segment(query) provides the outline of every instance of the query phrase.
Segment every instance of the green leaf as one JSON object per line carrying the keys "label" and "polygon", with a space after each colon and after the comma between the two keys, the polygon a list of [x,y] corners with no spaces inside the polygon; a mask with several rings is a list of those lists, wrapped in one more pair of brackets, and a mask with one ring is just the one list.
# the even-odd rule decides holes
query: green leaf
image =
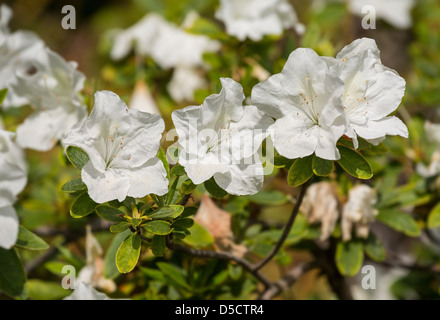
{"label": "green leaf", "polygon": [[154,220],[171,220],[176,218],[182,214],[184,210],[184,207],[180,205],[170,205],[160,208],[153,212],[148,214],[148,217]]}
{"label": "green leaf", "polygon": [[274,166],[279,167],[285,167],[288,171],[295,160],[293,159],[289,159],[279,155],[276,155],[274,159]]}
{"label": "green leaf", "polygon": [[15,245],[18,247],[29,250],[45,250],[49,248],[49,246],[45,241],[29,230],[20,225],[19,228],[18,237]]}
{"label": "green leaf", "polygon": [[428,216],[427,227],[430,228],[436,228],[440,226],[440,203],[438,203],[430,212]]}
{"label": "green leaf", "polygon": [[376,261],[384,261],[386,257],[386,253],[385,249],[383,245],[377,237],[375,237],[370,231],[370,233],[367,239],[365,240],[364,245],[364,249],[366,254],[372,259]]}
{"label": "green leaf", "polygon": [[126,230],[132,225],[130,222],[126,221],[121,221],[117,223],[110,226],[110,232],[114,233],[118,233],[122,232]]}
{"label": "green leaf", "polygon": [[335,259],[337,267],[341,274],[345,276],[353,276],[357,274],[362,265],[363,259],[364,258],[362,242],[357,240],[353,240],[348,242],[339,242],[337,245]]}
{"label": "green leaf", "polygon": [[228,193],[219,186],[218,185],[214,179],[213,177],[203,183],[206,189],[211,195],[212,196],[217,199],[221,199],[225,197]]}
{"label": "green leaf", "polygon": [[338,148],[340,152],[341,158],[337,161],[340,166],[349,174],[357,178],[362,179],[370,179],[373,175],[372,169],[369,163],[361,154],[350,148],[344,146],[338,145]]}
{"label": "green leaf", "polygon": [[324,159],[314,156],[313,158],[313,162],[312,166],[314,174],[318,176],[322,176],[325,177],[330,175],[332,171],[334,166],[333,161]]}
{"label": "green leaf", "polygon": [[81,218],[86,216],[90,214],[95,211],[95,209],[98,204],[92,200],[89,196],[87,192],[84,192],[78,196],[74,201],[71,208],[70,213],[72,217],[77,218]]}
{"label": "green leaf", "polygon": [[313,175],[312,165],[313,159],[313,155],[310,156],[296,159],[289,169],[288,174],[287,180],[289,185],[293,187],[296,187],[303,184],[309,180]]}
{"label": "green leaf", "polygon": [[6,89],[1,89],[0,92],[0,105],[1,105],[6,97],[8,92],[8,88],[4,88]]}
{"label": "green leaf", "polygon": [[54,282],[44,281],[36,279],[29,279],[26,283],[26,288],[28,292],[28,297],[33,300],[60,300],[71,294],[72,292],[71,290],[67,290],[62,287],[59,282]]}
{"label": "green leaf", "polygon": [[421,232],[420,228],[415,220],[408,214],[397,210],[391,209],[387,209],[385,210],[381,210],[378,215],[376,219],[392,228],[400,232],[402,232],[406,235],[411,237],[415,237],[419,236]]}
{"label": "green leaf", "polygon": [[175,221],[172,225],[172,227],[178,227],[187,229],[191,228],[194,224],[194,220],[191,218],[182,218],[184,219],[179,219]]}
{"label": "green leaf", "polygon": [[66,152],[67,157],[72,164],[77,168],[81,170],[84,165],[89,161],[89,158],[86,152],[85,152],[80,148],[74,146],[71,146],[67,147]]}
{"label": "green leaf", "polygon": [[206,228],[197,223],[193,223],[195,224],[191,227],[191,234],[185,237],[184,240],[185,243],[193,247],[198,248],[208,247],[214,243],[214,239],[213,237]]}
{"label": "green leaf", "polygon": [[116,265],[120,273],[128,273],[132,271],[136,265],[139,259],[141,248],[141,240],[138,234],[131,234],[123,241],[118,250],[116,254]]}
{"label": "green leaf", "polygon": [[228,264],[228,271],[229,275],[233,280],[237,280],[242,276],[243,272],[243,270],[241,266],[240,265],[236,265]]}
{"label": "green leaf", "polygon": [[189,179],[183,182],[180,187],[180,191],[179,192],[184,195],[189,194],[193,192],[197,186]]}
{"label": "green leaf", "polygon": [[143,225],[143,228],[147,231],[153,234],[158,235],[165,235],[169,234],[172,230],[171,228],[170,230],[170,223],[162,220],[152,220],[154,221],[150,221]]}
{"label": "green leaf", "polygon": [[164,254],[166,250],[166,236],[154,235],[153,239],[152,237],[151,248],[153,255],[160,257],[162,257]]}
{"label": "green leaf", "polygon": [[199,208],[193,207],[185,207],[183,212],[180,216],[181,218],[185,218],[188,217],[193,216],[197,213],[198,209]]}
{"label": "green leaf", "polygon": [[273,206],[282,205],[288,202],[289,198],[287,195],[277,190],[262,190],[257,193],[246,197],[248,199],[252,202],[261,205],[269,206]]}
{"label": "green leaf", "polygon": [[157,265],[158,267],[162,272],[165,276],[167,278],[175,285],[182,288],[189,289],[189,286],[185,278],[183,270],[180,269],[166,262],[158,262]]}
{"label": "green leaf", "polygon": [[172,172],[170,173],[176,176],[181,176],[186,174],[185,168],[182,165],[178,164],[172,167],[170,172]]}
{"label": "green leaf", "polygon": [[116,234],[110,244],[106,252],[104,259],[104,268],[103,272],[105,278],[110,279],[115,279],[120,274],[116,265],[116,254],[123,241],[130,235],[132,234],[131,230],[126,229],[126,231]]}
{"label": "green leaf", "polygon": [[113,207],[105,205],[99,205],[97,206],[96,206],[95,210],[99,217],[103,219],[108,221],[117,223],[118,222],[123,221],[125,220],[124,215],[126,214],[122,211]]}
{"label": "green leaf", "polygon": [[25,272],[22,263],[19,258],[15,250],[13,249],[6,250],[0,247],[0,290],[4,292],[8,296],[15,298],[22,296],[24,293],[26,278]]}
{"label": "green leaf", "polygon": [[160,147],[158,152],[157,156],[162,162],[165,168],[167,174],[167,178],[169,182],[170,180],[170,172],[169,163],[167,159],[166,155],[162,147]]}
{"label": "green leaf", "polygon": [[86,190],[87,188],[87,186],[83,183],[82,179],[78,178],[80,179],[76,179],[69,181],[62,186],[61,190],[67,193],[74,193],[78,191]]}

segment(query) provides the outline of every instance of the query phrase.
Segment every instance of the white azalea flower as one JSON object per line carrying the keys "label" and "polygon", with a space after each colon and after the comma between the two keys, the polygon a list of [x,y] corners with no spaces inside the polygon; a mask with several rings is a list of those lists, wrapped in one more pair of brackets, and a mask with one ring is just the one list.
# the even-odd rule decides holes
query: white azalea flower
{"label": "white azalea flower", "polygon": [[343,101],[349,124],[346,135],[352,139],[357,148],[357,136],[361,137],[374,144],[378,144],[388,135],[398,135],[408,138],[408,130],[404,123],[396,117],[388,115],[397,109],[401,102],[405,91],[405,80],[394,71],[382,65],[380,58],[380,53],[373,39],[363,38],[355,41],[341,50],[336,57],[336,63],[331,69],[335,70],[335,75],[340,77],[345,82],[345,91]]}
{"label": "white azalea flower", "polygon": [[285,0],[220,0],[220,6],[214,16],[225,23],[227,33],[238,38],[241,42],[248,38],[254,41],[259,41],[266,35],[281,35],[285,29],[295,27],[296,31],[300,34],[304,33],[304,26],[298,22],[297,16],[292,6]]}
{"label": "white azalea flower", "polygon": [[14,245],[17,239],[19,223],[17,215],[12,205],[16,202],[16,197],[24,188],[27,182],[27,168],[22,149],[17,146],[13,140],[14,134],[4,130],[0,130],[0,247],[8,249]]}
{"label": "white azalea flower", "polygon": [[179,103],[186,101],[194,101],[194,92],[199,89],[205,88],[207,85],[207,81],[204,76],[200,74],[199,70],[192,68],[183,66],[181,67],[177,67],[173,72],[172,78],[167,87],[169,93],[173,100]]}
{"label": "white azalea flower", "polygon": [[[429,165],[427,166],[419,162],[416,167],[416,172],[423,177],[431,177],[440,174],[440,148],[437,148],[431,156]],[[437,143],[440,146],[440,124],[432,123],[429,121],[425,121],[424,127],[426,136],[429,141]]]}
{"label": "white azalea flower", "polygon": [[349,197],[347,202],[344,206],[343,210],[341,223],[343,240],[347,241],[351,239],[353,227],[355,228],[356,236],[362,238],[367,238],[369,233],[369,226],[375,219],[379,211],[373,207],[377,201],[377,196],[375,190],[364,184],[353,187],[349,192]]}
{"label": "white azalea flower", "polygon": [[90,115],[87,119],[73,127],[63,140],[63,146],[75,146],[82,149],[88,154],[90,161],[83,167],[81,175],[84,182],[87,186],[90,197],[97,203],[102,203],[116,199],[122,201],[128,196],[139,198],[151,193],[162,195],[168,191],[168,183],[165,169],[162,163],[156,156],[164,127],[164,123],[160,116],[141,112],[135,109],[128,109],[125,103],[115,94],[109,91],[98,91],[95,95],[95,105]]}
{"label": "white azalea flower", "polygon": [[1,5],[0,6],[0,33],[3,34],[9,32],[9,28],[8,25],[10,20],[12,16],[12,11],[7,5],[3,4]]}
{"label": "white azalea flower", "polygon": [[204,66],[202,55],[206,52],[216,52],[220,47],[220,43],[202,35],[197,35],[186,32],[185,30],[165,20],[159,15],[153,13],[147,15],[132,27],[117,34],[115,37],[114,45],[111,52],[112,59],[118,60],[126,56],[132,48],[134,43],[136,54],[144,56],[151,56],[162,68],[167,69],[183,65],[189,67]]}
{"label": "white azalea flower", "polygon": [[113,300],[110,298],[105,294],[94,289],[92,285],[84,282],[83,281],[79,281],[77,286],[71,295],[70,295],[63,299],[64,300]]}
{"label": "white azalea flower", "polygon": [[409,29],[412,25],[411,11],[415,4],[415,0],[349,0],[349,8],[352,13],[361,17],[367,13],[362,11],[365,6],[371,6],[375,8],[376,16],[384,20],[389,23],[393,26],[399,29]]}
{"label": "white azalea flower", "polygon": [[12,88],[21,96],[26,98],[32,106],[36,107],[36,112],[26,119],[17,129],[17,141],[22,147],[42,151],[46,151],[50,149],[65,135],[68,130],[87,116],[87,109],[82,103],[79,93],[82,89],[85,78],[83,74],[77,70],[77,64],[73,62],[66,62],[61,56],[47,48],[34,53],[34,59],[24,64],[16,71],[17,81]]}
{"label": "white azalea flower", "polygon": [[267,80],[260,83],[252,89],[252,104],[256,105],[258,108],[277,120],[271,128],[271,136],[275,147],[280,154],[290,159],[301,158],[315,153],[320,158],[331,160],[336,160],[341,157],[336,146],[338,140],[346,130],[346,121],[345,114],[342,104],[342,97],[344,89],[344,84],[340,79],[330,74],[326,60],[319,56],[311,49],[299,48],[291,53],[281,73],[272,76]]}
{"label": "white azalea flower", "polygon": [[36,53],[43,49],[44,45],[43,41],[34,33],[25,31],[19,31],[12,33],[9,32],[7,25],[11,15],[10,9],[3,4],[0,9],[1,18],[0,19],[0,89],[8,88],[8,92],[6,97],[2,104],[5,108],[21,106],[26,104],[30,101],[16,93],[13,86],[17,83],[15,71],[28,61],[32,59]]}
{"label": "white azalea flower", "polygon": [[172,112],[172,118],[179,138],[178,142],[182,148],[179,157],[179,163],[184,166],[189,177],[195,184],[199,184],[213,177],[219,186],[231,194],[240,195],[256,193],[262,187],[263,179],[263,167],[256,154],[262,142],[267,135],[267,128],[273,123],[272,119],[263,114],[254,106],[242,106],[244,98],[242,86],[230,78],[221,78],[222,89],[220,93],[207,97],[201,106],[191,106]]}

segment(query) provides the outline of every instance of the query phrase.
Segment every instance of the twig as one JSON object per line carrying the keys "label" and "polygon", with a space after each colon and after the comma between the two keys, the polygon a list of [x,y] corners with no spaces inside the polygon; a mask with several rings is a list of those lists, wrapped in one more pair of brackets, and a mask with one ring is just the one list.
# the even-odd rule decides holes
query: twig
{"label": "twig", "polygon": [[288,290],[292,285],[294,283],[305,273],[315,267],[315,263],[301,263],[294,267],[283,277],[274,283],[261,294],[259,298],[261,300],[270,300],[272,299],[284,291]]}
{"label": "twig", "polygon": [[310,181],[309,181],[301,185],[297,200],[288,221],[285,226],[282,234],[274,248],[271,251],[264,259],[254,265],[252,269],[256,271],[260,269],[272,259],[278,252],[281,248],[288,236],[297,216],[302,202]]}
{"label": "twig", "polygon": [[167,239],[167,247],[172,250],[176,251],[180,251],[190,255],[199,257],[208,258],[212,258],[224,260],[229,261],[233,261],[240,265],[254,276],[267,288],[271,287],[271,282],[266,278],[257,271],[259,270],[254,270],[253,266],[248,261],[244,259],[227,252],[220,252],[209,250],[203,250],[195,249],[173,243],[172,237],[170,235]]}

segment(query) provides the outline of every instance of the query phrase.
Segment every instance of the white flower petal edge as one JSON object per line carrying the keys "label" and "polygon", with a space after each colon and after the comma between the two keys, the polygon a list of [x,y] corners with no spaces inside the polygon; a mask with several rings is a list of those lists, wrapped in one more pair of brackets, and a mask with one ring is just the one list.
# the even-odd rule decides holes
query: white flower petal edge
{"label": "white flower petal edge", "polygon": [[349,0],[349,8],[352,13],[359,16],[363,16],[365,14],[363,11],[363,7],[367,6],[371,6],[375,8],[376,16],[386,21],[396,28],[401,29],[406,29],[410,28],[412,24],[411,11],[414,6],[416,2],[415,0]]}
{"label": "white flower petal edge", "polygon": [[266,35],[281,35],[284,30],[291,27],[295,27],[296,31],[301,35],[304,31],[304,26],[298,22],[296,13],[291,5],[285,0],[221,0],[220,5],[215,14],[216,18],[224,22],[226,27],[226,32],[230,35],[237,37],[241,42],[248,38],[254,41],[260,41]]}
{"label": "white flower petal edge", "polygon": [[103,293],[98,291],[94,289],[92,285],[79,280],[77,286],[71,295],[67,296],[64,300],[113,300]]}
{"label": "white flower petal edge", "polygon": [[7,206],[5,207],[0,207],[0,247],[6,249],[10,249],[16,242],[18,234],[19,224],[19,220],[14,208],[11,206]]}
{"label": "white flower petal edge", "polygon": [[355,41],[341,50],[337,56],[335,63],[331,68],[334,75],[339,77],[345,82],[345,89],[343,102],[349,125],[346,132],[347,136],[353,139],[356,148],[358,144],[357,136],[364,138],[371,143],[376,144],[385,139],[386,135],[398,135],[408,138],[408,130],[401,120],[395,117],[386,117],[397,109],[401,102],[405,92],[405,80],[394,71],[382,65],[380,58],[380,53],[373,39],[363,38]]}
{"label": "white flower petal edge", "polygon": [[0,130],[0,247],[7,249],[11,248],[15,243],[17,239],[19,224],[18,218],[13,205],[16,200],[16,196],[23,190],[27,182],[27,167],[22,149],[17,146],[13,139],[16,134],[4,130]]}
{"label": "white flower petal edge", "polygon": [[95,105],[89,117],[84,121],[75,125],[62,141],[65,147],[72,145],[82,149],[88,154],[90,161],[82,168],[82,179],[87,186],[90,197],[96,202],[101,203],[116,199],[122,201],[128,196],[140,198],[150,193],[162,195],[168,191],[168,182],[164,166],[156,157],[165,125],[160,116],[141,112],[135,109],[128,109],[125,103],[115,93],[108,91],[98,91],[95,95]]}
{"label": "white flower petal edge", "polygon": [[251,100],[253,105],[277,120],[270,130],[272,139],[275,147],[280,154],[291,159],[304,157],[314,153],[319,157],[330,160],[338,160],[340,156],[336,146],[337,141],[345,132],[347,124],[346,117],[342,104],[342,97],[344,89],[344,83],[337,77],[331,75],[327,60],[317,55],[312,49],[300,48],[291,53],[281,73],[273,75],[269,79],[258,84],[253,88]]}
{"label": "white flower petal edge", "polygon": [[178,142],[180,146],[179,163],[184,166],[189,177],[195,184],[199,184],[213,177],[221,187],[230,193],[239,195],[256,193],[261,186],[263,177],[263,170],[257,152],[262,142],[268,136],[268,127],[273,124],[273,120],[253,106],[243,106],[244,95],[241,85],[229,78],[221,78],[222,89],[220,93],[207,97],[201,106],[191,106],[172,112],[172,118],[179,138]]}
{"label": "white flower petal edge", "polygon": [[24,188],[27,182],[27,166],[24,155],[23,150],[15,143],[14,138],[15,134],[4,130],[0,130],[0,207],[11,205],[15,202],[17,196]]}

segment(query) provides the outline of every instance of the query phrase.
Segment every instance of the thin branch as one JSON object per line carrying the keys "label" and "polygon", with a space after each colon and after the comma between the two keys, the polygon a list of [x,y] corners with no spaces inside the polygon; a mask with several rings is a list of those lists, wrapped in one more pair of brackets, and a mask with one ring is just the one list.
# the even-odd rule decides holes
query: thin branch
{"label": "thin branch", "polygon": [[315,267],[315,263],[301,263],[291,269],[286,275],[275,282],[260,295],[259,300],[270,300],[274,298],[280,294],[284,291],[288,290],[302,275]]}
{"label": "thin branch", "polygon": [[167,247],[172,250],[177,251],[183,252],[190,255],[205,258],[211,258],[229,261],[233,261],[240,265],[254,276],[267,288],[271,287],[271,282],[266,278],[257,271],[259,270],[254,270],[253,266],[248,261],[244,259],[227,252],[220,252],[209,250],[200,250],[191,248],[173,243],[172,237],[167,237]]}
{"label": "thin branch", "polygon": [[301,186],[296,202],[288,221],[285,226],[282,234],[274,248],[271,251],[264,259],[254,265],[252,269],[256,271],[260,269],[270,261],[278,252],[281,248],[288,236],[295,221],[297,216],[304,197],[310,181],[308,181]]}

